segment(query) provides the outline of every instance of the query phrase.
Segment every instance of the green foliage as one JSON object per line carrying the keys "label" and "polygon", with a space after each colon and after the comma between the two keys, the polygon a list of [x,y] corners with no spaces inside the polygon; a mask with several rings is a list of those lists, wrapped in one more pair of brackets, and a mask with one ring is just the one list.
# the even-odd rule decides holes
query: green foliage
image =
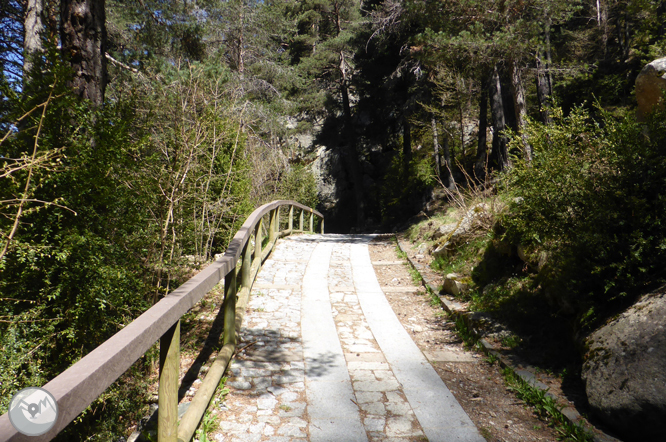
{"label": "green foliage", "polygon": [[466,349],[470,349],[474,348],[478,341],[478,338],[474,332],[470,327],[468,322],[460,315],[456,315],[455,320],[455,324],[456,332],[463,342]]}
{"label": "green foliage", "polygon": [[281,180],[281,184],[276,196],[283,198],[293,200],[310,207],[316,207],[318,203],[318,193],[315,178],[310,169],[302,165],[294,165],[285,171],[284,175]]}
{"label": "green foliage", "polygon": [[[506,188],[514,198],[509,213],[502,220],[506,237],[512,243],[547,252],[550,256],[546,267],[541,273],[542,283],[549,292],[572,307],[585,324],[589,324],[607,312],[624,305],[648,285],[656,283],[663,278],[662,264],[666,250],[666,225],[663,220],[666,198],[663,188],[666,183],[666,166],[662,160],[666,152],[666,130],[663,113],[655,115],[645,127],[629,117],[617,119],[602,111],[595,121],[586,110],[577,108],[568,117],[556,112],[556,123],[549,127],[532,121],[527,128],[528,137],[534,149],[534,160],[530,166],[516,159],[516,166],[506,179]],[[513,138],[514,148],[520,140]]]}
{"label": "green foliage", "polygon": [[491,238],[487,235],[481,236],[473,236],[463,244],[450,256],[445,257],[441,256],[436,257],[431,263],[431,267],[443,274],[456,273],[468,275],[478,271],[477,265],[483,253],[487,248]]}
{"label": "green foliage", "polygon": [[[151,240],[142,236],[144,225],[136,191],[127,185],[136,169],[127,140],[133,113],[127,103],[109,103],[102,109],[92,109],[74,97],[66,84],[69,69],[59,62],[55,48],[49,48],[41,76],[29,83],[21,94],[6,94],[8,113],[2,114],[2,127],[9,129],[0,146],[0,167],[4,172],[0,178],[0,248],[8,247],[0,260],[0,346],[3,350],[0,360],[0,412],[4,412],[13,393],[27,385],[42,385],[127,324],[147,307],[145,271],[141,252]],[[123,378],[111,387],[60,436],[61,440],[69,440],[94,428],[100,440],[112,438],[137,416],[137,399],[145,388],[140,381],[147,367],[140,363],[129,371],[135,377]]]}
{"label": "green foliage", "polygon": [[531,385],[524,380],[519,376],[510,368],[505,368],[503,371],[504,378],[509,390],[513,391],[517,397],[533,407],[535,414],[542,419],[547,421],[556,428],[559,435],[558,439],[573,442],[590,442],[594,440],[594,436],[579,424],[571,423],[562,412],[560,407],[552,396],[548,395],[547,391],[541,389]]}
{"label": "green foliage", "polygon": [[[231,236],[256,204],[252,170],[258,170],[253,151],[264,142],[256,134],[263,133],[250,101],[235,102],[230,95],[234,86],[228,69],[207,64],[165,63],[158,78],[134,80],[123,77],[108,90],[112,99],[101,108],[93,109],[73,95],[66,84],[69,73],[54,47],[49,49],[41,75],[18,93],[3,82],[2,135],[0,146],[0,296],[0,412],[4,412],[13,393],[28,385],[43,385],[141,314],[157,298],[175,287],[197,264],[224,250]],[[62,434],[63,441],[75,434],[97,434],[96,440],[110,440],[124,432],[143,405],[138,384],[125,380],[110,388]],[[274,163],[278,186],[260,193],[269,200],[285,196],[315,206],[316,190],[313,177],[303,166],[288,167],[287,161]],[[139,379],[147,374],[143,369],[130,372]],[[270,156],[285,159],[278,147]]]}

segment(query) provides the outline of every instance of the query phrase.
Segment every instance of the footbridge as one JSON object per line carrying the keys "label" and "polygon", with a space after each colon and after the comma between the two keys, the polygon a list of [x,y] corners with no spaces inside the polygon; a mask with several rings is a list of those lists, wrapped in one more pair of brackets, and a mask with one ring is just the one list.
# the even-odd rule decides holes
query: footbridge
{"label": "footbridge", "polygon": [[[158,340],[160,344],[160,366],[157,437],[160,442],[191,441],[207,410],[214,413],[219,423],[208,434],[208,440],[225,441],[311,441],[334,442],[380,441],[481,442],[485,440],[395,315],[375,274],[368,247],[376,236],[324,234],[323,215],[294,201],[276,201],[258,208],[241,227],[224,255],[73,366],[43,387],[57,400],[58,416],[51,430],[40,436],[24,436],[13,427],[7,414],[0,417],[0,441],[50,441],[135,362]],[[180,319],[219,282],[224,281],[224,301],[219,313],[224,325],[221,348],[198,383],[194,397],[178,395],[184,371],[180,358]],[[226,372],[229,393],[224,404],[211,401]]]}

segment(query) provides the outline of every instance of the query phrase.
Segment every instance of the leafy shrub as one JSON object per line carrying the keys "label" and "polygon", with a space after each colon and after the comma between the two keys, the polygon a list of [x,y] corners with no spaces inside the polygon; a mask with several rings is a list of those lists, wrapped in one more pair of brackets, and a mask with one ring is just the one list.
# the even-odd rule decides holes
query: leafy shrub
{"label": "leafy shrub", "polygon": [[[583,109],[577,107],[567,117],[555,111],[555,123],[549,126],[531,121],[526,130],[535,155],[531,165],[516,159],[516,166],[506,177],[505,184],[514,198],[508,214],[501,220],[506,230],[505,236],[515,244],[522,244],[533,250],[547,251],[551,257],[539,276],[546,291],[564,308],[577,315],[584,325],[589,325],[606,314],[625,305],[649,285],[663,278],[663,263],[666,256],[666,224],[664,217],[666,206],[666,126],[663,113],[654,116],[646,126],[639,124],[631,117],[616,119],[602,111],[596,119]],[[520,139],[513,137],[513,147],[520,147]]]}
{"label": "leafy shrub", "polygon": [[[10,395],[26,385],[41,385],[109,337],[146,308],[146,302],[140,254],[130,252],[142,249],[140,213],[134,192],[124,183],[133,164],[122,147],[126,136],[126,110],[120,105],[109,104],[105,109],[92,110],[75,98],[66,83],[68,72],[53,56],[43,76],[26,87],[22,94],[8,94],[8,112],[2,115],[5,136],[0,144],[0,168],[3,172],[0,183],[0,248],[7,251],[0,259],[0,346],[3,350],[0,362],[0,412],[5,411]],[[34,162],[29,158],[46,159]]]}

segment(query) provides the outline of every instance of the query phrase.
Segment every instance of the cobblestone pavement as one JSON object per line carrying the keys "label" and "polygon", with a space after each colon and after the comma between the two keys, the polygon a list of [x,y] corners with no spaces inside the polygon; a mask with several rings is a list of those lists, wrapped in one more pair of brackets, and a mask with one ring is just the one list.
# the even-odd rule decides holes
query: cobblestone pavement
{"label": "cobblestone pavement", "polygon": [[[430,429],[427,413],[419,411],[417,417],[394,370],[379,345],[365,315],[357,292],[350,254],[367,248],[369,238],[338,235],[297,235],[280,240],[255,281],[239,343],[242,350],[232,362],[226,401],[212,410],[219,417],[219,427],[212,434],[213,440],[234,442],[241,441],[387,441],[396,442],[445,440]],[[455,427],[447,440],[482,441],[472,424],[465,421],[462,433]],[[410,399],[418,411],[423,406],[418,400]],[[462,417],[456,415],[455,419],[470,420],[464,413]],[[460,407],[456,402],[445,407]],[[422,429],[419,418],[425,423]]]}

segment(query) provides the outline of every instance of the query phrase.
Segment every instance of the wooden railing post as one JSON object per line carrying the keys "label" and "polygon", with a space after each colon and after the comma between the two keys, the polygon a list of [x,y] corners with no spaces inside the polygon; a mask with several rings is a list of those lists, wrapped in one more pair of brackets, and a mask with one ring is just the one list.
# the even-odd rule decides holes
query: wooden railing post
{"label": "wooden railing post", "polygon": [[275,209],[270,212],[269,238],[269,243],[273,243],[275,241],[276,225],[276,215],[277,211]]}
{"label": "wooden railing post", "polygon": [[160,372],[158,396],[158,442],[177,442],[178,403],[179,370],[180,368],[180,319],[160,338]]}
{"label": "wooden railing post", "polygon": [[255,229],[255,244],[254,257],[255,261],[258,257],[261,263],[263,237],[262,236],[263,222],[263,218],[259,220],[259,221]]}
{"label": "wooden railing post", "polygon": [[236,346],[235,322],[236,297],[236,279],[237,269],[234,269],[225,276],[225,296],[222,307],[223,311],[224,325],[223,345],[230,344]]}
{"label": "wooden railing post", "polygon": [[324,220],[325,219],[321,218],[321,234],[324,234]]}
{"label": "wooden railing post", "polygon": [[249,241],[248,241],[245,246],[243,250],[242,258],[241,277],[241,283],[243,288],[247,288],[249,290],[252,283],[251,278],[251,271],[252,261],[251,257],[252,253]]}
{"label": "wooden railing post", "polygon": [[[275,226],[276,230],[276,234],[279,234],[280,230],[281,207],[279,205],[276,209],[276,222]],[[278,235],[277,235],[278,237],[280,236]]]}
{"label": "wooden railing post", "polygon": [[289,219],[288,226],[289,231],[292,231],[293,229],[293,222],[294,206],[292,205],[290,205],[289,215]]}
{"label": "wooden railing post", "polygon": [[304,229],[304,209],[301,208],[300,213],[300,230],[303,231]]}
{"label": "wooden railing post", "polygon": [[314,213],[312,212],[310,212],[309,220],[310,232],[313,233],[314,233]]}

